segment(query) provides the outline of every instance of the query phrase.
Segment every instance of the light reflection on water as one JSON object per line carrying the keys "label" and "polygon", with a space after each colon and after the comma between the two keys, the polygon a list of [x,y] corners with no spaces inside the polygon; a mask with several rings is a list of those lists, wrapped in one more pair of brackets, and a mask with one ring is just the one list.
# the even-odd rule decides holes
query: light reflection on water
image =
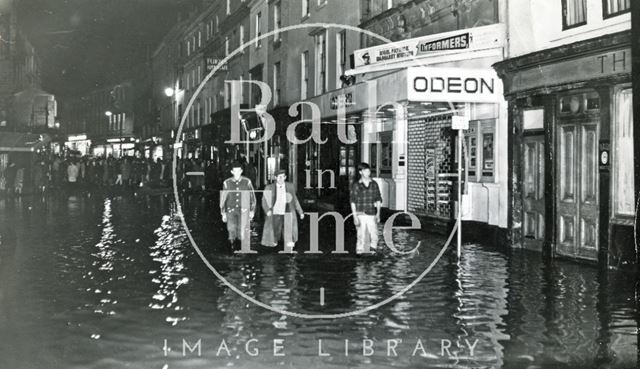
{"label": "light reflection on water", "polygon": [[[254,306],[218,282],[191,248],[170,199],[162,197],[146,198],[117,197],[52,199],[48,203],[0,202],[0,368],[109,368],[132,367],[176,368],[247,367],[468,367],[594,367],[637,367],[637,321],[633,281],[629,275],[561,261],[543,263],[538,254],[514,251],[507,254],[475,245],[466,245],[460,265],[446,256],[412,291],[387,305],[356,317],[334,320],[305,320],[279,315]],[[424,239],[420,253],[411,258],[389,255],[371,259],[285,255],[236,256],[223,252],[224,228],[217,217],[203,217],[211,203],[200,199],[187,216],[191,229],[202,238],[199,243],[213,265],[243,292],[275,307],[292,311],[337,313],[365,307],[402,289],[432,260],[443,240],[436,236],[407,232],[394,235],[399,245],[412,245]],[[202,356],[183,351],[182,339],[193,345],[201,339]],[[285,358],[273,356],[273,340],[284,339]],[[387,356],[388,346],[397,340],[397,357]],[[362,355],[368,339],[373,343],[374,355]],[[441,355],[442,340],[450,341],[449,355]],[[261,350],[258,357],[249,356],[244,345]],[[321,307],[317,295],[325,287],[325,305]],[[219,349],[223,340],[232,356]],[[323,352],[332,356],[318,356],[320,339]],[[468,345],[475,342],[473,356]],[[424,349],[416,349],[419,340]]]}

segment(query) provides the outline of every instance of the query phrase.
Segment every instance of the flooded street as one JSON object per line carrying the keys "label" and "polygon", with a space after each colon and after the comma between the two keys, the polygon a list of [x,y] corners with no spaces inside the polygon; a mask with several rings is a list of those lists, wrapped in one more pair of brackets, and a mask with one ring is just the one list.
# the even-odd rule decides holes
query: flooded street
{"label": "flooded street", "polygon": [[[0,200],[0,343],[0,368],[274,368],[364,367],[368,368],[485,367],[526,368],[636,368],[638,361],[638,321],[634,275],[558,260],[545,264],[539,254],[517,251],[503,252],[488,246],[464,245],[461,263],[448,251],[429,273],[405,295],[377,309],[356,316],[334,319],[304,319],[278,314],[252,304],[219,281],[203,262],[186,237],[172,196],[93,196],[50,197],[46,202],[30,199]],[[226,250],[225,232],[213,201],[196,198],[183,200],[185,216],[196,241],[212,266],[245,294],[278,309],[311,314],[337,314],[364,308],[391,296],[413,281],[433,260],[447,238],[414,231],[396,231],[394,238],[400,246],[422,242],[418,254],[399,256],[382,249],[382,255],[370,257],[325,254],[303,254],[309,247],[300,241],[298,254],[233,255]],[[321,232],[321,249],[332,249],[333,236]],[[321,287],[324,292],[322,304],[317,293]],[[253,231],[256,245],[259,228]],[[302,240],[309,233],[302,227]]]}

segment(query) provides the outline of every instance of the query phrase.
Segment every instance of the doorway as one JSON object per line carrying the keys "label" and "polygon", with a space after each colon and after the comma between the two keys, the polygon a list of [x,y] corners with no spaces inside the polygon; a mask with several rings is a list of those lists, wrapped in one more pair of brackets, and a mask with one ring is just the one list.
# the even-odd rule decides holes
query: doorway
{"label": "doorway", "polygon": [[557,195],[556,206],[557,246],[556,250],[558,254],[570,257],[597,260],[599,229],[599,179],[598,156],[599,130],[600,126],[599,115],[600,102],[597,94],[593,92],[570,95],[560,98],[559,117],[556,132],[556,187]]}

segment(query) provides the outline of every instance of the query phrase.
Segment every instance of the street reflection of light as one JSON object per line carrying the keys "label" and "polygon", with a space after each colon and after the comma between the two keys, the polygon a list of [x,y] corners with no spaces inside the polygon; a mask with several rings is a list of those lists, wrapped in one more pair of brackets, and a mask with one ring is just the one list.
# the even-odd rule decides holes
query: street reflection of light
{"label": "street reflection of light", "polygon": [[[177,291],[181,286],[189,283],[189,278],[182,273],[185,268],[183,261],[185,256],[183,248],[185,235],[181,228],[176,214],[173,211],[172,214],[163,216],[161,224],[154,232],[157,238],[156,242],[151,248],[150,255],[155,262],[159,263],[159,273],[156,271],[151,271],[152,278],[151,281],[158,285],[158,289],[152,297],[152,302],[148,305],[153,309],[163,310],[163,309],[175,312],[183,310],[178,304],[178,296]],[[172,325],[176,325],[180,321],[186,320],[185,316],[167,316],[165,320]]]}
{"label": "street reflection of light", "polygon": [[[83,275],[83,279],[99,281],[104,274],[102,282],[94,282],[90,288],[86,288],[86,292],[93,292],[94,295],[100,295],[97,305],[86,304],[85,306],[93,309],[93,313],[104,315],[116,315],[113,306],[119,302],[111,296],[112,291],[108,288],[110,283],[114,281],[113,271],[117,253],[113,248],[114,243],[118,242],[114,227],[111,221],[112,217],[112,208],[110,199],[105,199],[101,225],[102,231],[100,240],[95,246],[98,251],[91,254],[95,259],[92,263],[93,269]],[[121,280],[121,277],[116,278]]]}

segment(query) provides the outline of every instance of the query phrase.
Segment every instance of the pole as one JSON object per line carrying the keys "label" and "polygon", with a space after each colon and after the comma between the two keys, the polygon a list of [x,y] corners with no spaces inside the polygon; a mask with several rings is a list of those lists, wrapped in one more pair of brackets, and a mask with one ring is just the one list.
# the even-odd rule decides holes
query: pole
{"label": "pole", "polygon": [[458,261],[461,257],[461,238],[462,234],[461,225],[462,209],[461,211],[462,203],[462,136],[463,132],[461,128],[458,131],[458,148],[457,152],[458,160],[458,195],[457,234],[457,251]]}

